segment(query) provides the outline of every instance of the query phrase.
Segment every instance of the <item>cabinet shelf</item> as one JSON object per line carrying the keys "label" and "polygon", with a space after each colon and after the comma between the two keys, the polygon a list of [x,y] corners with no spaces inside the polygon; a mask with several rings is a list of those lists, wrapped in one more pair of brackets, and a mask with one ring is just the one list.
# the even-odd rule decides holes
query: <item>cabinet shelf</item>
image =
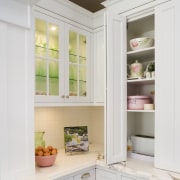
{"label": "cabinet shelf", "polygon": [[147,112],[154,113],[156,111],[154,110],[127,110],[127,112]]}
{"label": "cabinet shelf", "polygon": [[78,55],[71,53],[68,54],[71,56],[76,56],[77,58],[77,56],[81,58],[86,59],[86,57]]}
{"label": "cabinet shelf", "polygon": [[128,78],[127,83],[130,84],[154,84],[155,80],[154,78],[148,78],[150,79],[145,78],[143,79],[135,79],[129,80]]}
{"label": "cabinet shelf", "polygon": [[128,61],[137,59],[142,61],[143,60],[147,61],[148,60],[154,60],[155,48],[156,47],[149,47],[151,48],[146,48],[138,50],[132,51],[127,52],[127,59]]}
{"label": "cabinet shelf", "polygon": [[82,80],[70,79],[68,80],[73,81],[77,82],[77,81],[86,83],[86,81]]}
{"label": "cabinet shelf", "polygon": [[[37,77],[42,78],[46,78],[48,76],[42,75],[34,75]],[[49,78],[58,79],[60,78],[56,76],[49,76]]]}
{"label": "cabinet shelf", "polygon": [[59,50],[51,48],[43,47],[45,46],[36,45],[34,46],[38,48],[47,49],[55,52],[59,52]]}

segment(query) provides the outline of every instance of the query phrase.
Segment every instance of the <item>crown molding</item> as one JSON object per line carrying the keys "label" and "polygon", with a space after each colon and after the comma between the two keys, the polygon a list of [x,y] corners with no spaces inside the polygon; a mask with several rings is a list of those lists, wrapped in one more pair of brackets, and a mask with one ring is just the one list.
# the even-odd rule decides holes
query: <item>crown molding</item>
{"label": "crown molding", "polygon": [[24,4],[31,5],[31,6],[35,5],[39,2],[41,1],[39,0],[14,0],[16,1]]}
{"label": "crown molding", "polygon": [[117,3],[121,2],[123,0],[107,0],[101,3],[102,4],[106,7],[108,7]]}
{"label": "crown molding", "polygon": [[87,16],[88,16],[92,17],[93,15],[93,13],[83,8],[78,5],[77,5],[74,3],[68,0],[53,0],[64,5],[67,7],[71,8],[71,9],[79,12],[86,15]]}

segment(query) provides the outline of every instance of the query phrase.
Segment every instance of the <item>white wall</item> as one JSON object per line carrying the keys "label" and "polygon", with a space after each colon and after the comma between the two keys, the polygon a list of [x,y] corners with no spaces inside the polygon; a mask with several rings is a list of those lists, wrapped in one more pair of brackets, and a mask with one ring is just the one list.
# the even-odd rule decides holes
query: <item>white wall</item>
{"label": "white wall", "polygon": [[35,110],[35,130],[38,131],[45,131],[44,140],[45,138],[46,144],[47,145],[52,145],[58,148],[63,148],[64,146],[64,127],[73,126],[88,126],[89,142],[93,144],[99,144],[103,145],[104,141],[104,111],[103,107],[62,107],[44,108],[36,107]]}

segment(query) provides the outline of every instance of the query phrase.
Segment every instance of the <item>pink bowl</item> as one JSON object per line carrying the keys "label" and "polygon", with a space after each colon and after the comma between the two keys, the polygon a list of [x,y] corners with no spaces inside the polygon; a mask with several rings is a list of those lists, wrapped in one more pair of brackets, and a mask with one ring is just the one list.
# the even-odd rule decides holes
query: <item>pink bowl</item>
{"label": "pink bowl", "polygon": [[37,165],[41,167],[45,167],[52,166],[54,163],[56,159],[57,153],[56,155],[44,156],[35,156],[35,160]]}

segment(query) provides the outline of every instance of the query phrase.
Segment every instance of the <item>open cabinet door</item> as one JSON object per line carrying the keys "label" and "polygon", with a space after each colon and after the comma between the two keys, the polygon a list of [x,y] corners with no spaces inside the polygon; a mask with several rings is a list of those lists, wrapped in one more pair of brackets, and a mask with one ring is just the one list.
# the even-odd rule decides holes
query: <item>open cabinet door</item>
{"label": "open cabinet door", "polygon": [[[155,117],[156,121],[155,128],[156,139],[155,150],[155,167],[180,173],[180,145],[179,141],[180,137],[180,115],[179,111],[180,87],[180,80],[179,82],[180,73],[179,69],[180,65],[179,40],[180,42],[180,23],[179,19],[180,13],[180,1],[175,0],[163,4],[156,7],[156,25],[155,23],[156,31],[156,63],[157,61],[156,68],[156,91],[155,89],[156,97],[156,112]],[[164,78],[164,74],[168,72],[166,78]]]}
{"label": "open cabinet door", "polygon": [[126,161],[126,144],[127,140],[126,109],[127,105],[126,99],[127,95],[126,88],[126,47],[126,19],[109,12],[106,12],[106,47],[107,51],[106,58],[106,100],[105,107],[106,105],[105,111],[106,109],[105,118],[105,130],[106,134],[105,147],[105,156],[107,164],[118,163],[116,162]]}

